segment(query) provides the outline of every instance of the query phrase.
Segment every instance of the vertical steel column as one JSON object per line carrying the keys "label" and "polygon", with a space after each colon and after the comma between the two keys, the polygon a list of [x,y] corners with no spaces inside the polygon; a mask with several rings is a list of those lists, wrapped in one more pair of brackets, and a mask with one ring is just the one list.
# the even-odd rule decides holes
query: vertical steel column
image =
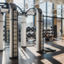
{"label": "vertical steel column", "polygon": [[25,0],[24,1],[24,13],[25,11]]}
{"label": "vertical steel column", "polygon": [[5,25],[4,25],[5,27],[4,31],[5,29],[5,42],[7,42],[7,35],[6,24],[6,13],[5,15]]}
{"label": "vertical steel column", "polygon": [[47,16],[48,10],[47,12],[48,7],[47,9],[48,6],[47,5],[49,3],[46,2],[46,31],[47,29]]}
{"label": "vertical steel column", "polygon": [[54,3],[52,3],[52,17],[53,15],[52,20],[52,25],[53,35],[54,37]]}
{"label": "vertical steel column", "polygon": [[[57,29],[58,31],[57,26],[57,18],[56,19],[55,17],[57,17],[57,11],[58,10],[54,10],[54,25],[53,30],[54,28],[54,37],[57,38]],[[56,9],[56,5],[54,5],[54,9]]]}
{"label": "vertical steel column", "polygon": [[62,27],[63,29],[62,24],[62,10],[63,8],[61,4],[61,36],[63,32],[63,30]]}
{"label": "vertical steel column", "polygon": [[[64,37],[64,20],[63,18],[62,21],[62,28],[63,32],[62,34]],[[62,17],[64,18],[64,9],[62,9]],[[63,7],[63,6],[62,5],[62,7]]]}
{"label": "vertical steel column", "polygon": [[0,49],[2,52],[3,48],[3,42],[4,44],[3,37],[3,16],[0,12]]}
{"label": "vertical steel column", "polygon": [[[53,13],[52,11],[52,16],[53,16],[54,16],[54,7],[54,3],[52,3],[52,9]],[[54,28],[54,17],[53,17],[52,17],[52,22]]]}
{"label": "vertical steel column", "polygon": [[10,57],[11,59],[16,58],[18,58],[18,13],[14,8],[13,9],[11,5],[10,12]]}
{"label": "vertical steel column", "polygon": [[[33,16],[33,24],[35,27],[35,16]],[[34,9],[35,7],[35,0],[33,0],[34,4]]]}

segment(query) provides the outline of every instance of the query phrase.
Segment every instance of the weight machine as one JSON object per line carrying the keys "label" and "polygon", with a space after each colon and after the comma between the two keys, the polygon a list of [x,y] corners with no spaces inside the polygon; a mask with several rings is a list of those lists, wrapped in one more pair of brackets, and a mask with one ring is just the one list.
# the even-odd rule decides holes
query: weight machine
{"label": "weight machine", "polygon": [[[37,8],[35,10],[30,12],[30,9],[26,15],[35,15],[37,20],[36,25],[36,51],[38,51],[38,52],[42,50],[43,48],[43,42],[42,44],[43,40],[43,34],[42,36],[43,32],[42,34],[43,30],[43,26],[42,17],[41,19],[42,15],[41,17],[42,13],[41,9]],[[24,17],[21,24],[22,24],[21,27],[22,31],[21,32],[21,47],[26,47],[27,46],[26,43],[26,36],[27,38],[26,33],[26,20],[25,19],[26,17],[24,15]],[[31,14],[31,12],[32,12],[32,13]]]}
{"label": "weight machine", "polygon": [[[21,21],[21,29],[22,31],[21,31],[21,47],[26,47],[27,45],[26,45],[26,17],[27,15],[36,15],[37,18],[37,22],[36,22],[36,48],[37,50],[36,51],[41,51],[42,50],[43,46],[42,46],[42,43],[43,42],[42,39],[44,38],[42,37],[43,35],[42,35],[42,32],[43,30],[42,29],[43,29],[43,22],[42,22],[41,14],[42,14],[42,12],[41,9],[37,8],[35,9],[35,8],[30,9],[25,12],[23,12],[22,9],[19,8],[17,5],[11,3],[10,4],[6,3],[6,4],[5,3],[3,5],[5,4],[5,5],[7,5],[7,7],[1,6],[1,12],[3,12],[4,13],[5,12],[5,13],[10,13],[10,57],[12,59],[12,58],[18,58],[18,15],[21,15],[22,16],[22,19],[21,19],[22,21]],[[17,8],[19,8],[21,10],[22,13],[19,14],[17,10]],[[2,43],[3,43],[3,39],[2,39]],[[1,31],[3,31],[2,29]],[[3,26],[3,23],[2,26]],[[3,37],[3,36],[0,36]],[[8,7],[8,6],[10,6]],[[2,45],[3,46],[3,45]]]}
{"label": "weight machine", "polygon": [[[12,58],[18,58],[18,11],[17,10],[18,7],[22,13],[21,13],[21,16],[22,16],[22,22],[21,23],[22,23],[22,27],[23,29],[21,34],[22,34],[22,36],[24,40],[22,42],[21,44],[22,44],[22,46],[26,46],[25,42],[26,43],[26,25],[25,25],[26,23],[24,21],[26,19],[26,14],[30,15],[30,13],[26,13],[31,10],[28,10],[27,12],[23,12],[22,9],[19,8],[18,6],[12,3],[9,4],[8,3],[0,3],[1,9],[0,10],[1,10],[1,13],[10,13],[10,17],[9,20],[10,20],[10,58],[12,59]],[[1,31],[0,31],[2,34],[1,34],[1,37],[2,39],[1,39],[1,48],[3,49],[3,24],[4,22],[2,22],[2,24],[1,24],[2,26],[1,26],[2,28]],[[6,39],[6,34],[4,35],[5,38],[4,38],[4,40]],[[4,31],[5,34],[6,30]],[[3,16],[2,16],[3,17]],[[5,25],[6,26],[6,25]],[[24,35],[23,35],[24,34]],[[5,41],[4,41],[5,42]],[[22,43],[23,43],[23,44]]]}
{"label": "weight machine", "polygon": [[[18,11],[17,11],[17,7],[13,4],[10,3],[9,5],[8,3],[0,3],[0,10],[1,10],[1,15],[0,15],[1,17],[0,18],[2,19],[1,23],[0,23],[1,25],[0,26],[1,26],[1,31],[0,32],[1,36],[0,36],[1,40],[0,40],[1,42],[0,42],[1,48],[3,49],[3,46],[5,46],[5,45],[3,45],[5,43],[5,40],[6,40],[6,30],[5,30],[6,24],[4,28],[4,40],[3,40],[3,24],[4,22],[3,22],[3,16],[2,16],[2,13],[5,13],[5,17],[7,13],[10,13],[10,17],[9,20],[10,20],[10,58],[18,58]],[[1,17],[2,17],[2,18]]]}

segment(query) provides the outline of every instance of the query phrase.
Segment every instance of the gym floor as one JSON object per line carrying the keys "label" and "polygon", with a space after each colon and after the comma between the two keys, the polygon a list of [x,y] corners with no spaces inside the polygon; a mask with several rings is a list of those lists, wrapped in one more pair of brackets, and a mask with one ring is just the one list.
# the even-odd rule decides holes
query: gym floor
{"label": "gym floor", "polygon": [[[51,52],[45,52],[41,54],[42,53],[37,53],[36,50],[35,46],[29,47],[28,47],[25,49],[19,47],[19,53],[18,57],[20,58],[11,60],[9,58],[9,48],[6,48],[5,52],[6,51],[5,57],[6,55],[5,60],[6,58],[6,63],[4,64],[64,64],[64,40],[56,40],[58,41],[50,42],[45,43],[45,48],[49,48],[57,51]],[[3,57],[0,57],[0,62],[1,62],[1,58]],[[0,55],[1,55],[1,54],[0,53]],[[0,64],[1,64],[2,63],[0,63]]]}

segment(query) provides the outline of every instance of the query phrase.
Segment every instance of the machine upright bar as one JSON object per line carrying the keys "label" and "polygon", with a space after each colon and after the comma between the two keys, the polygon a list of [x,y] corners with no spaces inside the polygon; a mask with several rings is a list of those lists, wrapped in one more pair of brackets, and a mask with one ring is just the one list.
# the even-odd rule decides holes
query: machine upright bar
{"label": "machine upright bar", "polygon": [[22,15],[21,24],[21,47],[24,47],[25,49],[26,45],[26,16],[24,15]]}
{"label": "machine upright bar", "polygon": [[5,35],[3,31],[3,26],[4,22],[3,18],[3,14],[0,13],[0,51],[3,51],[4,47],[4,39],[6,38],[3,38],[3,33]]}
{"label": "machine upright bar", "polygon": [[41,9],[37,8],[37,10],[36,14],[37,12],[36,17],[37,18],[36,22],[37,20],[36,25],[36,51],[38,52],[42,51],[43,46],[42,45],[42,41],[43,43],[42,38],[43,40],[43,34],[42,36],[43,32],[42,34],[43,28],[43,24],[41,23],[43,23],[41,19],[43,18],[41,18],[42,16],[41,17],[42,12]]}
{"label": "machine upright bar", "polygon": [[18,58],[18,13],[15,9],[11,8],[10,9],[10,57],[11,59],[16,58]]}

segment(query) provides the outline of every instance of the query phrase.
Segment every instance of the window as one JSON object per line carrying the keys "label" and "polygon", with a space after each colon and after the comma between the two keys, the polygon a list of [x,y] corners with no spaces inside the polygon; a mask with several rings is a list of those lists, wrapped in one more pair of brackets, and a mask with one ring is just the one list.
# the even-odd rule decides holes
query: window
{"label": "window", "polygon": [[[51,29],[52,25],[53,27],[53,23],[52,19],[53,21],[52,15],[53,17],[53,4],[50,2],[45,2],[41,4],[40,5],[41,10],[42,8],[42,13],[44,16],[44,21],[43,19],[44,23],[44,29]],[[49,17],[50,16],[52,17]]]}
{"label": "window", "polygon": [[14,3],[19,6],[23,11],[24,8],[24,0],[14,0]]}
{"label": "window", "polygon": [[57,8],[57,17],[61,17],[61,5],[58,5]]}
{"label": "window", "polygon": [[0,0],[0,2],[5,2],[7,0]]}

